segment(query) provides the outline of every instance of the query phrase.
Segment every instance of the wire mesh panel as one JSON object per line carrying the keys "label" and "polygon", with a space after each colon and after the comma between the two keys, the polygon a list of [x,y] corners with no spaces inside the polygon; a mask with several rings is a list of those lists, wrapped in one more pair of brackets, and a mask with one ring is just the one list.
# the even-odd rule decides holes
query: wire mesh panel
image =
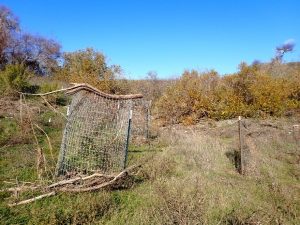
{"label": "wire mesh panel", "polygon": [[132,123],[133,123],[132,133],[132,137],[134,138],[141,137],[148,138],[149,134],[151,114],[150,115],[151,102],[143,99],[137,99],[139,100],[135,100],[133,103],[134,114]]}
{"label": "wire mesh panel", "polygon": [[57,174],[60,175],[69,172],[80,172],[85,173],[95,171],[100,171],[104,173],[110,173],[119,171],[123,169],[125,165],[126,136],[127,138],[129,116],[133,100],[131,99],[115,99],[97,94],[86,90],[81,90],[73,94],[72,102],[70,106],[68,120],[64,132],[57,168]]}

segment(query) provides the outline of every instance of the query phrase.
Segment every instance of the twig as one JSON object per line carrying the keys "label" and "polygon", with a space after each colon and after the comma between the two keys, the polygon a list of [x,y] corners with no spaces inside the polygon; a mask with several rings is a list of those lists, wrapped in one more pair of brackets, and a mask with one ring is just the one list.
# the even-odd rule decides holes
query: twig
{"label": "twig", "polygon": [[[37,173],[39,178],[41,178],[40,168],[41,164],[44,164],[44,167],[46,171],[46,167],[43,155],[43,153],[40,147],[37,136],[36,135],[32,120],[30,111],[28,106],[26,102],[25,96],[23,96],[25,105],[29,120],[32,131],[37,148],[37,166],[36,164],[37,169]],[[40,161],[41,159],[43,160],[42,162]]]}
{"label": "twig", "polygon": [[47,139],[47,140],[49,147],[50,152],[53,162],[55,162],[55,159],[54,158],[52,145],[49,137],[45,131],[39,126],[36,124],[34,124],[39,130],[43,132]]}
{"label": "twig", "polygon": [[62,113],[54,108],[47,100],[43,95],[39,96],[42,98],[49,107],[50,108],[55,112],[61,115],[66,119],[68,118]]}
{"label": "twig", "polygon": [[10,207],[21,205],[27,204],[43,198],[55,195],[56,193],[57,192],[53,191],[52,192],[41,195],[33,198],[21,201],[16,203],[8,204]]}

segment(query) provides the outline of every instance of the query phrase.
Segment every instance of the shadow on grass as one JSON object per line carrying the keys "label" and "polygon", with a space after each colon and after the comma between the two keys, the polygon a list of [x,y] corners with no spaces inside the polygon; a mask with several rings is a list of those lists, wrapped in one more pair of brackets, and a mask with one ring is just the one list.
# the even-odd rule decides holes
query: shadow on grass
{"label": "shadow on grass", "polygon": [[240,152],[235,149],[232,149],[232,150],[225,152],[226,157],[228,158],[230,162],[234,165],[237,171],[240,171],[241,165],[240,156]]}

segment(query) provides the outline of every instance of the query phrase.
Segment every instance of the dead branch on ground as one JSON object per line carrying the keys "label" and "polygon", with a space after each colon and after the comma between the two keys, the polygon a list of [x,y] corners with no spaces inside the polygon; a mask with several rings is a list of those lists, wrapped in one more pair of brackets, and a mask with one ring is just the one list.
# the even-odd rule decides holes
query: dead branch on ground
{"label": "dead branch on ground", "polygon": [[91,175],[85,176],[81,176],[66,180],[62,180],[45,187],[40,186],[20,186],[13,188],[9,188],[3,191],[7,191],[17,193],[28,190],[34,191],[35,190],[44,190],[46,193],[37,196],[32,198],[9,204],[10,207],[27,204],[43,198],[56,195],[58,193],[70,192],[75,193],[95,191],[107,188],[115,188],[119,187],[123,184],[126,183],[126,179],[138,169],[142,165],[134,165],[122,171],[118,174],[114,176],[112,175],[108,175],[99,173],[95,173]]}

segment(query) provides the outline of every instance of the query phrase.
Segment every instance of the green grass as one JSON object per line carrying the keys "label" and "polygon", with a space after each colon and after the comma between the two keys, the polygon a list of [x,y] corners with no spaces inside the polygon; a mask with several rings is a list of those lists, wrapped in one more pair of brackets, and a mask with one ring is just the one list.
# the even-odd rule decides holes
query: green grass
{"label": "green grass", "polygon": [[8,144],[9,140],[12,136],[14,134],[17,132],[18,128],[17,122],[14,119],[10,118],[0,118],[0,144],[3,145]]}

